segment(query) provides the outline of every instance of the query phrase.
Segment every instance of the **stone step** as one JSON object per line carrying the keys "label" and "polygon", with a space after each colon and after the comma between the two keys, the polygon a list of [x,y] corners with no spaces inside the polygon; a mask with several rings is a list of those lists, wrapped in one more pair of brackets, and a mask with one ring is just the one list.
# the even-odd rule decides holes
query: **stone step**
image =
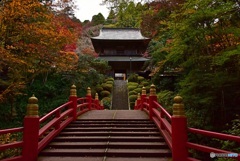
{"label": "stone step", "polygon": [[54,156],[93,156],[100,157],[98,156],[115,157],[169,157],[171,156],[171,152],[169,150],[163,149],[114,149],[110,148],[108,149],[46,149],[41,152],[41,155]]}
{"label": "stone step", "polygon": [[162,142],[164,141],[163,137],[157,136],[144,137],[140,136],[131,136],[133,137],[125,136],[127,137],[121,136],[110,136],[112,137],[106,136],[87,136],[83,137],[71,136],[59,136],[53,139],[55,140],[52,141],[73,142],[99,142],[103,141],[118,142]]}
{"label": "stone step", "polygon": [[93,148],[97,149],[102,148],[108,149],[106,148],[124,149],[158,149],[156,148],[162,149],[166,149],[168,148],[166,144],[167,143],[161,142],[53,142],[49,144],[49,147],[56,149],[58,148],[65,149],[69,148],[70,149],[76,148],[81,149],[85,148],[85,149],[89,148]]}
{"label": "stone step", "polygon": [[[56,137],[52,141],[40,154],[38,161],[66,161],[70,160],[85,161],[157,161],[167,161],[171,156],[171,152],[168,147],[155,124],[144,116],[143,113],[125,111],[115,111],[114,113],[107,111],[106,118],[113,118],[113,116],[121,119],[100,119],[95,115],[99,112],[86,113],[83,118],[71,123]],[[136,118],[142,115],[144,119],[138,119]],[[101,116],[103,118],[105,111],[102,111]]]}
{"label": "stone step", "polygon": [[151,157],[104,157],[85,157],[87,156],[82,157],[76,156],[78,157],[71,156],[70,158],[69,156],[65,157],[61,156],[62,157],[56,156],[42,156],[38,158],[38,161],[169,161],[171,160],[167,157],[165,158],[153,157],[149,158]]}
{"label": "stone step", "polygon": [[125,132],[132,131],[137,131],[135,132],[140,131],[158,131],[158,129],[154,127],[141,127],[135,128],[133,127],[129,128],[125,127],[119,128],[120,127],[116,128],[112,128],[110,129],[106,127],[99,128],[91,127],[87,128],[77,127],[68,127],[63,130],[64,131],[111,131],[109,130],[114,131],[127,131]]}
{"label": "stone step", "polygon": [[159,132],[148,132],[150,131],[144,132],[145,131],[139,132],[120,132],[104,131],[100,131],[88,132],[84,131],[86,132],[80,132],[76,131],[78,132],[63,132],[58,136],[159,136]]}

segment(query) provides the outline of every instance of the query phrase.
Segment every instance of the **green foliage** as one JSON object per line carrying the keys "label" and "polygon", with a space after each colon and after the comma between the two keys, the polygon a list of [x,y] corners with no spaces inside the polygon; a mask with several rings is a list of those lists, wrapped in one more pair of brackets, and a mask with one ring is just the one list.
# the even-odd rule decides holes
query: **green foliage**
{"label": "green foliage", "polygon": [[99,93],[104,90],[102,86],[98,84],[95,88],[95,90]]}
{"label": "green foliage", "polygon": [[106,90],[110,92],[112,91],[113,85],[112,84],[108,84],[104,83],[103,85],[102,83],[102,87],[105,91]]}
{"label": "green foliage", "polygon": [[128,82],[138,82],[138,75],[136,74],[131,74],[128,79]]}
{"label": "green foliage", "polygon": [[144,87],[149,86],[150,83],[147,81],[142,81],[140,84],[144,86]]}
{"label": "green foliage", "polygon": [[141,95],[142,91],[142,88],[138,88],[140,87],[136,88],[133,90],[133,91],[137,93],[140,93]]}
{"label": "green foliage", "polygon": [[135,91],[131,91],[127,94],[129,94],[129,96],[131,95],[135,95],[139,94]]}
{"label": "green foliage", "polygon": [[[0,142],[1,144],[12,143],[16,141],[18,141],[23,140],[20,138],[22,138],[21,134],[17,133],[12,134],[8,133],[9,134],[0,135]],[[1,151],[0,153],[0,157],[1,161],[3,159],[9,158],[14,156],[18,156],[21,155],[22,150],[20,149],[22,148],[10,148],[12,149],[8,149],[4,151]]]}
{"label": "green foliage", "polygon": [[105,97],[109,97],[111,93],[108,91],[104,91],[106,90],[103,91],[102,90],[100,94],[102,98]]}
{"label": "green foliage", "polygon": [[114,79],[115,78],[109,77],[105,79],[106,82],[111,81],[112,81],[113,83]]}
{"label": "green foliage", "polygon": [[139,83],[133,82],[128,82],[128,84],[126,85],[131,86],[136,86],[137,88],[138,84]]}
{"label": "green foliage", "polygon": [[112,85],[115,83],[112,81],[108,81],[104,83]]}
{"label": "green foliage", "polygon": [[107,97],[105,97],[102,99],[103,103],[105,109],[110,109],[111,105],[111,98]]}
{"label": "green foliage", "polygon": [[92,22],[94,26],[101,24],[104,24],[105,20],[104,16],[100,13],[98,13],[98,14],[93,16],[91,22]]}
{"label": "green foliage", "polygon": [[[237,142],[226,140],[218,140],[221,145],[221,149],[223,149],[227,150],[232,149],[230,150],[238,153],[240,152],[240,148]],[[233,120],[232,121],[230,126],[229,124],[229,129],[222,132],[237,136],[240,136],[240,119],[238,118]],[[239,117],[238,115],[235,117]]]}
{"label": "green foliage", "polygon": [[173,99],[175,97],[175,93],[172,91],[165,90],[160,92],[157,94],[158,101],[162,106],[162,107],[166,108],[168,112],[172,113]]}
{"label": "green foliage", "polygon": [[145,78],[141,76],[139,76],[137,77],[138,81],[138,82],[142,82]]}
{"label": "green foliage", "polygon": [[128,90],[131,91],[132,91],[138,87],[136,86],[128,86]]}
{"label": "green foliage", "polygon": [[136,98],[137,100],[137,95],[130,95],[129,98],[130,103],[131,102],[135,102]]}

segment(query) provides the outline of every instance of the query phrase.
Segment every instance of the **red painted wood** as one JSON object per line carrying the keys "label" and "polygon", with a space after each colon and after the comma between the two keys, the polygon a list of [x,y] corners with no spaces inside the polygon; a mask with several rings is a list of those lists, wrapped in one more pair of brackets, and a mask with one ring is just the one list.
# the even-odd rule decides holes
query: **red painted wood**
{"label": "red painted wood", "polygon": [[72,115],[74,120],[78,119],[77,118],[77,104],[78,100],[77,96],[70,96],[69,99],[69,101],[73,102],[72,103],[70,107],[73,111]]}
{"label": "red painted wood", "polygon": [[144,106],[144,102],[146,102],[146,98],[145,100],[146,96],[147,95],[141,95],[141,110],[143,110]]}
{"label": "red painted wood", "polygon": [[38,142],[39,138],[38,135],[40,126],[39,117],[37,116],[26,116],[24,119],[24,124],[23,141],[23,148],[22,152],[23,158],[24,161],[36,161],[38,156]]}
{"label": "red painted wood", "polygon": [[71,106],[72,102],[73,101],[70,101],[58,107],[47,114],[41,118],[40,119],[40,123],[42,123],[46,120],[53,115],[55,115],[56,112],[63,109],[64,108],[69,107],[67,106]]}
{"label": "red painted wood", "polygon": [[6,129],[0,130],[0,135],[7,134],[8,133],[12,133],[23,132],[24,127],[23,129],[23,127],[20,127],[16,128]]}
{"label": "red painted wood", "polygon": [[24,161],[23,158],[23,156],[15,156],[17,157],[7,158],[1,161]]}
{"label": "red painted wood", "polygon": [[16,141],[16,142],[4,144],[0,145],[0,151],[3,151],[10,148],[16,148],[24,146],[23,145],[23,141]]}
{"label": "red painted wood", "polygon": [[63,130],[67,125],[73,121],[73,117],[71,117],[67,119],[61,123],[59,128],[51,131],[52,132],[48,133],[48,135],[43,138],[38,144],[38,153],[45,147],[47,146],[49,142]]}
{"label": "red painted wood", "polygon": [[[48,130],[54,127],[55,127],[56,124],[60,123],[62,119],[66,116],[69,116],[70,117],[71,112],[72,114],[72,109],[68,109],[68,110],[63,112],[59,117],[56,117],[54,118],[42,127],[39,131],[39,137],[40,137],[45,134]],[[57,125],[60,126],[60,125],[61,124]]]}
{"label": "red painted wood", "polygon": [[193,158],[189,157],[188,156],[187,161],[202,161],[194,158]]}
{"label": "red painted wood", "polygon": [[171,122],[172,124],[172,157],[173,161],[180,161],[187,160],[188,156],[188,151],[186,146],[187,138],[187,121],[186,117],[182,116],[181,117],[177,116],[172,116]]}
{"label": "red painted wood", "polygon": [[88,94],[86,97],[87,99],[88,109],[91,110],[92,104],[92,99],[91,95],[89,96]]}
{"label": "red painted wood", "polygon": [[193,143],[187,142],[186,145],[188,148],[195,149],[200,151],[209,153],[213,152],[218,153],[233,153],[229,151],[228,151],[215,148],[203,145]]}
{"label": "red painted wood", "polygon": [[166,130],[162,130],[161,127],[159,119],[157,117],[153,117],[153,120],[156,125],[157,126],[159,130],[162,134],[165,140],[168,145],[169,148],[172,149],[172,140],[171,136]]}
{"label": "red painted wood", "polygon": [[171,119],[172,116],[156,101],[154,101],[155,107],[160,109],[161,110],[161,114],[162,112],[166,117],[167,115],[168,119]]}
{"label": "red painted wood", "polygon": [[150,94],[149,99],[149,116],[152,121],[153,113],[153,109],[157,108],[155,107],[155,103],[153,102],[157,101],[157,96],[156,95],[152,96]]}
{"label": "red painted wood", "polygon": [[188,128],[188,131],[192,133],[199,134],[206,136],[212,137],[220,139],[229,140],[233,141],[240,142],[240,136],[236,136],[227,134],[220,133],[204,130],[192,128]]}

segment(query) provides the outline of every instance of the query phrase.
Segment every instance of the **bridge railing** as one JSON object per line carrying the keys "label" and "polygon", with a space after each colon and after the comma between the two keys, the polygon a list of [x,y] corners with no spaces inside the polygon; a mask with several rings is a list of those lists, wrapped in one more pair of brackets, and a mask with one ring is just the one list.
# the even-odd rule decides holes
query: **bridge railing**
{"label": "bridge railing", "polygon": [[178,96],[174,98],[173,110],[173,114],[172,116],[158,103],[156,94],[156,90],[153,84],[150,89],[150,93],[148,97],[145,88],[143,87],[141,96],[139,93],[136,101],[134,109],[137,110],[142,110],[146,112],[151,120],[153,120],[162,134],[172,152],[172,161],[198,161],[198,159],[193,158],[189,156],[189,150],[192,149],[202,152],[209,153],[209,157],[213,158],[218,156],[218,153],[221,153],[222,156],[228,157],[233,159],[240,160],[240,154],[231,151],[221,149],[195,143],[188,141],[188,135],[189,133],[201,135],[211,138],[217,138],[215,139],[234,141],[240,144],[240,136],[236,136],[227,134],[220,133],[204,130],[192,128],[187,128],[187,119],[185,115],[183,101],[182,97]]}
{"label": "bridge railing", "polygon": [[61,130],[65,128],[68,124],[77,119],[77,117],[86,112],[90,110],[102,110],[103,106],[99,102],[97,93],[94,100],[91,95],[91,89],[89,88],[87,89],[87,93],[86,97],[78,98],[76,93],[77,93],[75,84],[71,87],[69,101],[66,103],[56,108],[44,116],[40,118],[38,115],[38,99],[34,95],[29,98],[27,109],[27,113],[24,119],[24,127],[14,128],[10,129],[0,130],[0,135],[17,133],[21,133],[23,136],[22,140],[10,143],[0,144],[0,152],[9,149],[18,148],[22,149],[21,155],[8,158],[3,161],[36,161],[39,153],[53,138],[61,132]]}

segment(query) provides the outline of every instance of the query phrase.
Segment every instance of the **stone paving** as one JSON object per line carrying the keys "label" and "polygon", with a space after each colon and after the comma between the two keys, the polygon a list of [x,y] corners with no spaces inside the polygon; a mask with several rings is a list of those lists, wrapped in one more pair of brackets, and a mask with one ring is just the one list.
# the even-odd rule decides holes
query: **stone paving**
{"label": "stone paving", "polygon": [[128,97],[127,82],[123,80],[115,80],[114,83],[113,93],[112,104],[112,109],[115,110],[124,110],[129,109]]}

